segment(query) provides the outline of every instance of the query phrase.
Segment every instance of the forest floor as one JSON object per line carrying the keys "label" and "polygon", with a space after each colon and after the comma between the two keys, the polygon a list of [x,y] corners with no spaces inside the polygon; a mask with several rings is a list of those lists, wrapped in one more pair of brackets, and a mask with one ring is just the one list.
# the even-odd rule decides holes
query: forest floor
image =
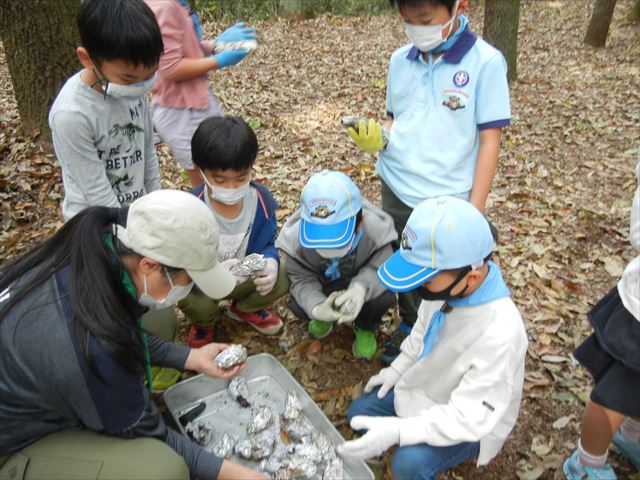
{"label": "forest floor", "polygon": [[[629,212],[636,181],[634,175],[640,136],[640,36],[638,27],[625,19],[633,1],[618,1],[606,48],[593,49],[581,43],[593,5],[590,1],[526,1],[522,3],[519,35],[518,80],[511,85],[512,126],[505,130],[497,175],[488,201],[488,216],[501,233],[497,255],[514,298],[525,319],[529,340],[523,400],[517,425],[499,455],[487,466],[479,469],[469,462],[445,474],[448,479],[562,478],[561,463],[576,446],[583,408],[591,387],[591,379],[570,354],[591,331],[585,315],[592,305],[614,286],[633,253],[628,240]],[[368,199],[380,204],[379,183],[374,170],[375,157],[359,151],[340,126],[340,116],[351,114],[384,115],[387,65],[390,54],[406,42],[398,17],[390,15],[375,17],[334,18],[329,16],[293,23],[278,19],[257,23],[260,48],[239,66],[211,76],[214,87],[228,114],[243,116],[257,132],[261,149],[253,178],[268,185],[281,203],[280,224],[297,208],[300,191],[310,174],[323,168],[339,169],[351,175]],[[0,45],[0,263],[16,256],[59,228],[62,191],[59,165],[46,144],[18,134],[19,120],[3,50]],[[218,340],[247,344],[251,353],[270,352],[282,361],[347,438],[352,435],[344,416],[349,402],[360,393],[366,380],[381,367],[379,361],[357,362],[351,354],[352,331],[342,327],[321,342],[308,339],[305,322],[295,319],[282,299],[275,307],[286,322],[284,333],[268,339],[230,320],[223,320],[217,328]],[[164,188],[188,188],[165,145],[158,146]],[[621,478],[640,478],[627,462],[612,454],[611,460]],[[371,464],[378,478],[390,478],[389,454]],[[483,21],[482,8],[473,5],[469,14],[472,27],[480,32]],[[223,26],[206,24],[206,31],[212,35]],[[387,324],[380,335],[381,342],[391,327]]]}

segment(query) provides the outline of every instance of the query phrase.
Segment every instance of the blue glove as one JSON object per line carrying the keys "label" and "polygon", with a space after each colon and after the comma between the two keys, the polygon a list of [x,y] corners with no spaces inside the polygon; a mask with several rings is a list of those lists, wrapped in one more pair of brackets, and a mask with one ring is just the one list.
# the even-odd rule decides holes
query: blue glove
{"label": "blue glove", "polygon": [[215,39],[215,41],[224,42],[237,42],[251,40],[256,40],[255,28],[244,27],[245,23],[244,22],[240,22],[227,29]]}
{"label": "blue glove", "polygon": [[216,60],[218,65],[218,69],[222,69],[226,67],[232,66],[237,64],[249,54],[249,50],[239,50],[231,50],[223,51],[212,56]]}

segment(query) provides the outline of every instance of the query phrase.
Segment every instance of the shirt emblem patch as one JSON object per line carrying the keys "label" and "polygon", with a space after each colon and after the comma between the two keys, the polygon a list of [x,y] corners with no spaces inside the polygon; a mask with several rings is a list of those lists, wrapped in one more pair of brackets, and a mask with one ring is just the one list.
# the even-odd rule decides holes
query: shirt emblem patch
{"label": "shirt emblem patch", "polygon": [[469,76],[467,72],[465,71],[457,71],[453,77],[453,81],[454,85],[458,87],[462,87],[468,84],[469,80]]}
{"label": "shirt emblem patch", "polygon": [[465,107],[466,106],[461,103],[460,97],[454,95],[450,95],[447,100],[442,102],[443,105],[447,107],[451,110],[454,111],[465,108]]}

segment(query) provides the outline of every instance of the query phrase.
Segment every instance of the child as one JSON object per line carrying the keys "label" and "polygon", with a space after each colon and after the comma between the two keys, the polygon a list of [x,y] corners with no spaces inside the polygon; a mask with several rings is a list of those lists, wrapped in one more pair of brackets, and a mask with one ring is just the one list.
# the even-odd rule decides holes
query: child
{"label": "child", "polygon": [[[241,49],[225,51],[212,55],[213,42],[202,41],[202,27],[195,13],[191,13],[191,8],[188,0],[145,0],[155,14],[161,29],[164,46],[164,53],[160,60],[157,82],[153,90],[153,105],[152,112],[154,125],[161,138],[166,142],[182,168],[186,169],[192,188],[202,184],[202,178],[193,163],[191,152],[191,139],[195,130],[202,121],[211,116],[221,116],[223,112],[216,96],[209,86],[208,72],[235,65],[241,61],[250,51]],[[235,42],[255,40],[256,36],[253,28],[244,28],[241,22],[221,33],[217,40],[225,42]]]}
{"label": "child", "polygon": [[391,365],[372,377],[365,387],[365,394],[354,401],[347,414],[354,430],[368,430],[362,438],[340,445],[339,451],[343,456],[365,458],[379,455],[393,445],[401,446],[393,456],[393,475],[400,479],[430,479],[462,462],[477,457],[477,465],[487,464],[499,451],[516,422],[522,391],[527,338],[522,320],[498,267],[489,261],[494,243],[488,223],[480,211],[466,201],[451,196],[423,201],[413,211],[403,232],[401,248],[378,269],[378,277],[385,286],[395,291],[415,290],[422,299],[418,319],[409,336],[401,345],[401,352]]}
{"label": "child", "polygon": [[381,321],[381,317],[395,301],[395,296],[376,281],[376,270],[392,253],[391,243],[396,236],[391,218],[361,196],[360,192],[348,176],[340,172],[326,170],[311,176],[302,193],[300,209],[287,220],[276,243],[287,256],[286,268],[291,282],[291,309],[298,317],[311,319],[308,328],[310,335],[315,338],[325,338],[331,331],[334,323],[354,323],[355,337],[353,352],[357,358],[371,359],[377,350],[375,332]]}
{"label": "child", "polygon": [[[607,451],[612,442],[615,450],[628,459],[640,471],[640,255],[629,263],[616,287],[597,303],[588,316],[595,330],[574,352],[575,358],[588,369],[594,378],[595,384],[583,417],[581,434],[576,451],[565,461],[563,469],[567,479],[615,479],[616,475],[607,461]],[[640,253],[640,184],[632,202],[630,237],[633,248]],[[635,169],[640,182],[640,161]]]}
{"label": "child", "polygon": [[[257,273],[255,279],[246,279],[235,288],[227,298],[232,300],[227,313],[230,317],[247,323],[264,335],[275,335],[283,329],[283,322],[276,314],[265,309],[273,302],[287,293],[289,282],[284,269],[280,268],[278,251],[275,245],[277,227],[276,212],[278,204],[266,187],[251,180],[251,169],[257,157],[258,147],[256,135],[242,119],[235,117],[210,117],[201,123],[195,132],[191,143],[194,162],[206,182],[192,192],[208,205],[218,224],[220,235],[218,261],[239,260],[252,253],[265,255],[266,267]],[[217,318],[218,302],[201,293],[193,292],[178,305],[192,324],[188,338],[188,344],[194,348],[213,341],[213,324]]]}
{"label": "child", "polygon": [[[391,56],[387,85],[387,120],[384,125],[390,132],[389,142],[385,149],[380,125],[375,121],[361,122],[358,132],[352,129],[348,131],[359,146],[369,152],[381,151],[376,167],[381,181],[382,208],[394,218],[396,229],[400,234],[413,208],[423,199],[451,195],[468,200],[483,212],[497,164],[502,128],[510,124],[510,106],[505,61],[501,53],[473,33],[463,12],[467,9],[467,0],[390,0],[398,6],[410,44],[399,49]],[[386,345],[383,361],[390,362],[398,353],[398,347],[415,321],[419,300],[414,294],[400,294],[399,301],[402,324]]]}
{"label": "child", "polygon": [[88,206],[102,206],[115,207],[127,205],[140,196],[160,188],[160,175],[153,144],[153,128],[145,96],[153,84],[159,59],[163,49],[162,37],[153,13],[141,0],[88,0],[81,5],[77,18],[81,44],[76,51],[83,69],[68,79],[53,104],[49,117],[55,152],[61,166],[65,194],[62,205],[63,216],[67,220]]}

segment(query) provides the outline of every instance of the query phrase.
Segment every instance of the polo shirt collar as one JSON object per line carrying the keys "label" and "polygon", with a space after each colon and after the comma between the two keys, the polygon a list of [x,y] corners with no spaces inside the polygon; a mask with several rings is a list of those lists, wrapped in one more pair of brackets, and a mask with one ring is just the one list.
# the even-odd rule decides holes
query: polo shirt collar
{"label": "polo shirt collar", "polygon": [[[466,54],[473,46],[477,40],[478,37],[472,32],[468,25],[467,25],[460,35],[458,39],[450,49],[446,51],[442,59],[445,63],[458,64]],[[420,58],[421,54],[417,47],[413,46],[409,51],[406,57],[409,60],[417,60]]]}

